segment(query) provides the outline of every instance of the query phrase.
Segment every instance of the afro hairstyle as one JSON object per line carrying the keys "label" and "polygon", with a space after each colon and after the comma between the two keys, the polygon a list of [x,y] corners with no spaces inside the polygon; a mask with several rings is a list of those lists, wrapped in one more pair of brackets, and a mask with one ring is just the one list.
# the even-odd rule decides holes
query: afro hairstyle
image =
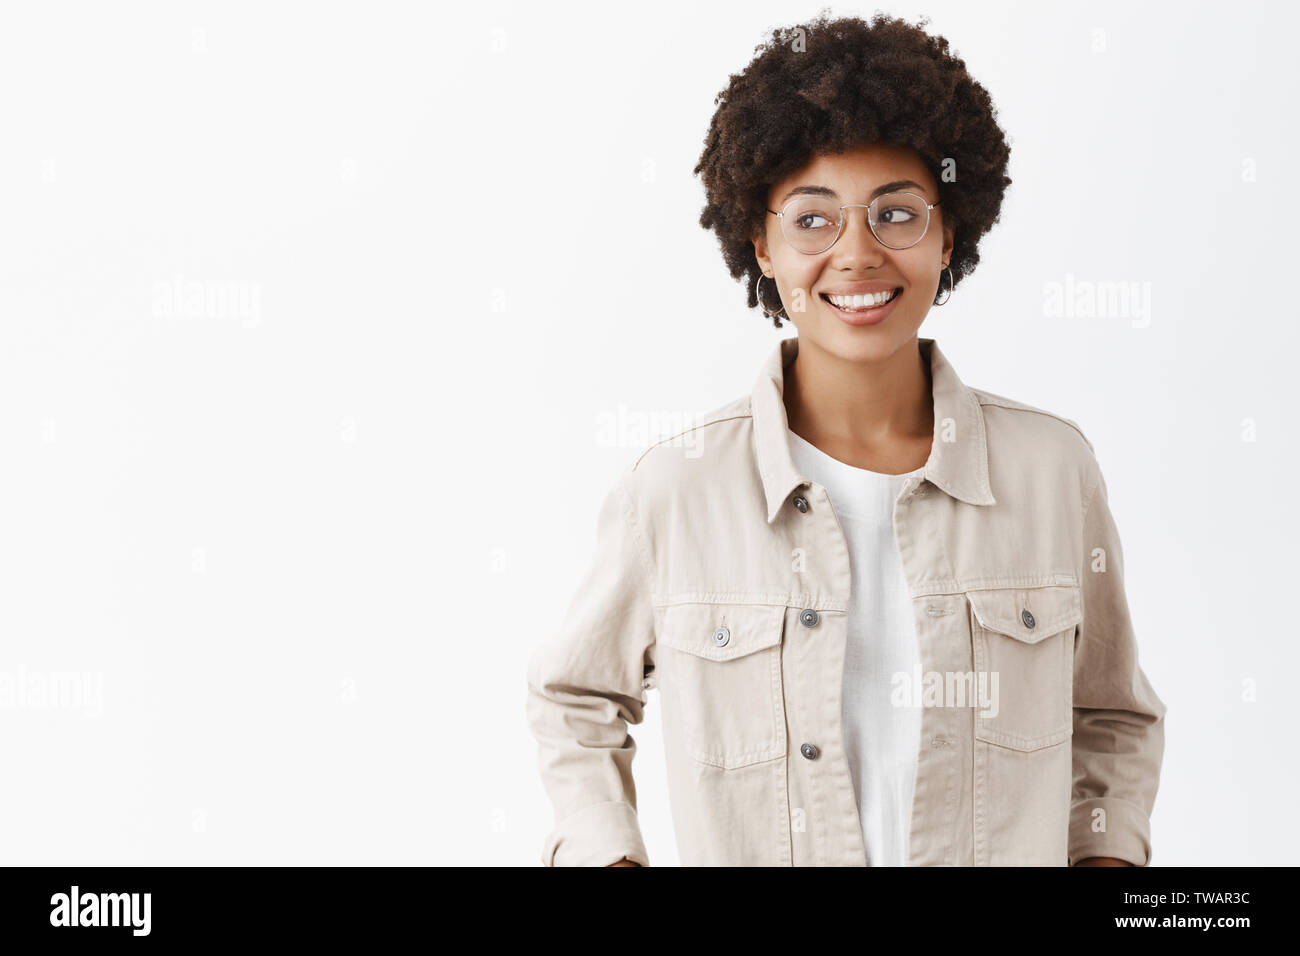
{"label": "afro hairstyle", "polygon": [[[747,305],[759,305],[758,286],[761,275],[752,240],[763,232],[769,186],[819,155],[839,153],[858,146],[881,143],[915,149],[938,182],[945,226],[956,228],[950,264],[952,288],[974,269],[979,262],[978,242],[998,219],[1003,197],[1012,180],[1006,174],[1010,151],[989,93],[969,75],[963,60],[950,53],[947,40],[910,23],[878,12],[869,22],[855,17],[829,19],[827,9],[807,23],[775,29],[743,71],[733,75],[720,93],[695,173],[701,176],[707,199],[699,224],[716,232],[724,259],[733,279],[747,278]],[[769,283],[762,308],[774,314],[782,309],[775,288]],[[944,182],[945,168],[957,174]]]}

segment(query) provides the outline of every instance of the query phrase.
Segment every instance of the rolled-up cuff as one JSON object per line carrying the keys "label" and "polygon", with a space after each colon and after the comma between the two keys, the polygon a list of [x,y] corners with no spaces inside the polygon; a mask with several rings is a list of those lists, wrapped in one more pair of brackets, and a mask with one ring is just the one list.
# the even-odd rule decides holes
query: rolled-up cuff
{"label": "rolled-up cuff", "polygon": [[[1069,835],[1069,866],[1073,866],[1080,860],[1091,857],[1112,857],[1140,866],[1148,866],[1152,854],[1149,817],[1139,806],[1128,800],[1114,797],[1097,797],[1076,802],[1071,808]],[[1104,818],[1095,812],[1099,809],[1104,811]]]}
{"label": "rolled-up cuff", "polygon": [[648,857],[640,830],[636,811],[631,805],[621,802],[606,802],[591,805],[570,815],[560,822],[548,837],[542,855],[542,863],[546,866],[608,866],[624,858],[648,867]]}

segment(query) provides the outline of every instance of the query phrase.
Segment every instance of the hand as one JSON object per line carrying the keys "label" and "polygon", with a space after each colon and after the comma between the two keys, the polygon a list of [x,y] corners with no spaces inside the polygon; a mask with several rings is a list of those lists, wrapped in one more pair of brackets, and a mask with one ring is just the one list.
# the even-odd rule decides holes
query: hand
{"label": "hand", "polygon": [[1074,866],[1134,866],[1130,862],[1116,858],[1108,857],[1090,857],[1078,861]]}
{"label": "hand", "polygon": [[626,858],[624,858],[614,863],[608,865],[610,866],[619,867],[638,867],[641,865]]}

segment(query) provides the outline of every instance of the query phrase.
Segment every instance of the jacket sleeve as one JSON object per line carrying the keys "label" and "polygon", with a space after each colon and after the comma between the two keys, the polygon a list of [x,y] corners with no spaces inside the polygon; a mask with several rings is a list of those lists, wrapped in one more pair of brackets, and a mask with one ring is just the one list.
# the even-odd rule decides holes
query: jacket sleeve
{"label": "jacket sleeve", "polygon": [[1107,485],[1095,460],[1091,458],[1091,489],[1084,503],[1082,584],[1083,614],[1074,654],[1072,771],[1073,788],[1069,830],[1069,866],[1086,857],[1114,857],[1142,867],[1149,863],[1152,852],[1149,819],[1154,803],[1163,756],[1165,707],[1142,671],[1125,592],[1121,543],[1108,503]]}
{"label": "jacket sleeve", "polygon": [[542,862],[548,866],[607,866],[625,857],[644,866],[650,865],[638,823],[632,767],[636,744],[626,727],[642,722],[648,671],[652,669],[653,617],[649,588],[651,559],[636,519],[632,469],[627,469],[608,493],[598,512],[595,555],[570,603],[557,634],[534,650],[528,664],[527,718],[538,745],[538,760],[543,784],[553,805],[555,824],[543,847]]}

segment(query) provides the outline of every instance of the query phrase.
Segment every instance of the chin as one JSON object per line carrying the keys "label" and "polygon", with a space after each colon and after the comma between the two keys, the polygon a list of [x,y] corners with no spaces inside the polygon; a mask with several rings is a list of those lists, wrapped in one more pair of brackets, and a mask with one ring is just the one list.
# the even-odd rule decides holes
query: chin
{"label": "chin", "polygon": [[916,336],[917,330],[910,327],[855,329],[842,326],[831,330],[825,330],[822,335],[813,338],[818,346],[844,360],[859,362],[875,362],[889,358]]}

